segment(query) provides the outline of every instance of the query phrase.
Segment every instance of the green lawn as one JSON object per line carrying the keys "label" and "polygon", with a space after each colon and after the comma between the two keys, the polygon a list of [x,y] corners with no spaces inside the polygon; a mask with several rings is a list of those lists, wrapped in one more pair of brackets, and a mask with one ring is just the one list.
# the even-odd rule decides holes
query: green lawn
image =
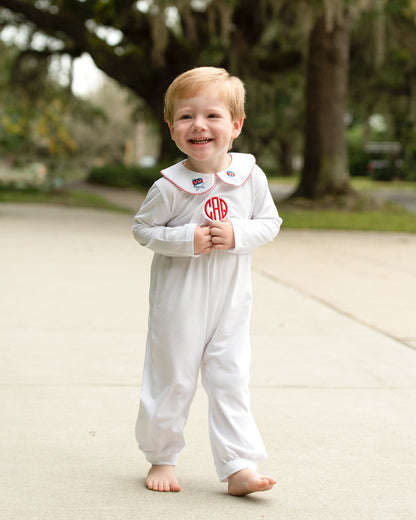
{"label": "green lawn", "polygon": [[107,201],[100,196],[92,193],[80,190],[71,190],[60,193],[51,193],[40,191],[32,191],[6,190],[0,189],[0,203],[4,202],[25,203],[46,203],[57,204],[67,206],[92,208],[129,213],[130,211],[123,207],[114,204]]}
{"label": "green lawn", "polygon": [[283,219],[285,228],[300,229],[354,230],[403,232],[416,233],[416,214],[411,213],[392,204],[385,204],[383,208],[378,210],[358,211],[317,210],[287,209],[284,204],[279,207],[279,212]]}
{"label": "green lawn", "polygon": [[360,177],[353,177],[351,180],[351,184],[353,188],[360,192],[369,192],[375,190],[379,190],[383,191],[390,190],[402,190],[408,192],[414,192],[416,195],[416,182],[404,181],[374,181],[368,178]]}

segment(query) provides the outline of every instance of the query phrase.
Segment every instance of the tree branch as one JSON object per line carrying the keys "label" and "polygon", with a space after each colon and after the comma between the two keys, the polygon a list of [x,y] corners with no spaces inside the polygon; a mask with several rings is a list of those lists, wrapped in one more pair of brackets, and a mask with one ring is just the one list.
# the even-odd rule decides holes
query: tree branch
{"label": "tree branch", "polygon": [[[88,14],[86,11],[83,17],[80,16],[80,10],[65,11],[61,10],[54,14],[36,7],[33,3],[20,0],[0,0],[0,7],[4,7],[15,13],[21,14],[26,18],[27,22],[31,22],[37,26],[40,30],[43,30],[49,34],[64,40],[66,35],[77,42],[79,46],[85,45],[86,35],[85,21],[88,19]],[[85,4],[79,4],[82,6]]]}

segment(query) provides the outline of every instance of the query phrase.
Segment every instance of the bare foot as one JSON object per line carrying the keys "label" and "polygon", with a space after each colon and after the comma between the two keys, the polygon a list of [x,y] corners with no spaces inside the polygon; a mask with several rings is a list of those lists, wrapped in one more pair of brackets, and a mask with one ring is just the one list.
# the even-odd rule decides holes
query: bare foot
{"label": "bare foot", "polygon": [[175,470],[175,466],[167,465],[152,465],[148,473],[147,478],[145,482],[147,488],[154,491],[167,492],[179,492],[180,488],[179,484],[176,478]]}
{"label": "bare foot", "polygon": [[239,471],[231,475],[228,479],[228,493],[235,496],[244,496],[254,492],[270,490],[276,483],[276,479],[269,477],[265,477],[253,470],[248,468]]}

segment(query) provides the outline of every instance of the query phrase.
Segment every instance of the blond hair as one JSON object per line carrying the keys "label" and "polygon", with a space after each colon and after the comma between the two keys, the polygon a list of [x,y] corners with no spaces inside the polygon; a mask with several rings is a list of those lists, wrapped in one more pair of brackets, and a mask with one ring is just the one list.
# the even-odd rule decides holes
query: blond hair
{"label": "blond hair", "polygon": [[245,90],[243,82],[238,78],[229,74],[225,69],[214,67],[200,67],[189,70],[178,76],[171,84],[165,94],[164,117],[166,122],[173,123],[175,103],[178,99],[187,99],[195,96],[202,91],[209,88],[216,90],[220,99],[227,104],[233,121],[245,118],[244,103],[245,105]]}

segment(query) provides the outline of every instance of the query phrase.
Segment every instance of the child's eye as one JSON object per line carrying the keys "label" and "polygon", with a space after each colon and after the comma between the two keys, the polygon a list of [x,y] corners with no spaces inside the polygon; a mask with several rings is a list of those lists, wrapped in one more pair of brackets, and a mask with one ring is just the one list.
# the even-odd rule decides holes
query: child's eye
{"label": "child's eye", "polygon": [[219,118],[220,116],[218,114],[214,113],[210,114],[209,113],[208,118]]}
{"label": "child's eye", "polygon": [[192,117],[188,114],[184,114],[180,116],[179,119],[182,120],[186,119],[190,119]]}

